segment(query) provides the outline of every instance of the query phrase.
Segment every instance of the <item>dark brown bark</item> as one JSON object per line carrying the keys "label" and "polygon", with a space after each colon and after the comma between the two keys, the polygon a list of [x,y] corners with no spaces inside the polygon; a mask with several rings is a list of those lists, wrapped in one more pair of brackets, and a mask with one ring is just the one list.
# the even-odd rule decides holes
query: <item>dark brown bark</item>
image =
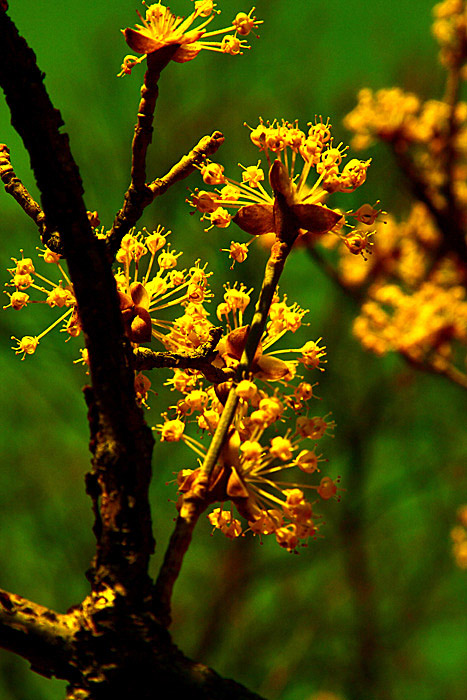
{"label": "dark brown bark", "polygon": [[148,575],[148,561],[154,548],[148,492],[151,477],[152,435],[135,400],[132,351],[124,335],[116,290],[105,243],[95,238],[88,220],[79,173],[70,151],[67,134],[60,133],[61,115],[51,104],[33,54],[1,6],[0,11],[0,81],[12,114],[12,123],[24,140],[41,195],[43,210],[50,230],[59,232],[74,288],[89,355],[92,386],[86,389],[91,434],[92,468],[86,479],[87,492],[91,496],[95,517],[96,554],[88,575],[92,591],[88,597],[66,614],[60,614],[6,592],[0,593],[0,644],[30,661],[32,668],[42,674],[66,679],[70,682],[68,699],[79,699],[180,697],[242,700],[260,698],[235,682],[223,679],[210,669],[186,658],[172,643],[168,632],[155,617],[153,610],[153,584]]}

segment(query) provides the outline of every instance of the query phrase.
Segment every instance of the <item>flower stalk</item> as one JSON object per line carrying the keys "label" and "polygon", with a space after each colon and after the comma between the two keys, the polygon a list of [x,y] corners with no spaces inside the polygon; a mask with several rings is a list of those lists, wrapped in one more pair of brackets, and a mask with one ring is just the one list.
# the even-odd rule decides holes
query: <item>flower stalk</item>
{"label": "flower stalk", "polygon": [[244,351],[237,369],[235,380],[231,386],[225,406],[205,457],[195,489],[185,497],[161,567],[155,585],[154,594],[156,613],[163,624],[169,625],[171,620],[171,599],[174,586],[180,572],[185,554],[190,544],[195,526],[200,516],[211,503],[206,497],[206,492],[211,476],[229,432],[239,401],[235,385],[247,376],[262,336],[266,323],[270,307],[288,256],[299,233],[299,228],[289,208],[285,197],[279,190],[275,189],[274,217],[277,239],[271,250]]}

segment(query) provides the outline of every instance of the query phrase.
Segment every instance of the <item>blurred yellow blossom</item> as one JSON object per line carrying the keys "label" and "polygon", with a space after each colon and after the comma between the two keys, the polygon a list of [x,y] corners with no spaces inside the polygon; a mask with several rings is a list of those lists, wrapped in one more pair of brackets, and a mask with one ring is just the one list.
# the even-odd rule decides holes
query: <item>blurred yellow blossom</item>
{"label": "blurred yellow blossom", "polygon": [[457,566],[462,569],[467,570],[467,505],[464,504],[458,508],[457,517],[459,524],[452,528],[450,534],[452,542],[452,552]]}

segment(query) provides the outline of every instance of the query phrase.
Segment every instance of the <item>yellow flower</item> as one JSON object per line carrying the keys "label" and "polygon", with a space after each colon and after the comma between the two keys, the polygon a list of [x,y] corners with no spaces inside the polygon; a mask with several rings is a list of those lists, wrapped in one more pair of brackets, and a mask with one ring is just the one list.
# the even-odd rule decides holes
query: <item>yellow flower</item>
{"label": "yellow flower", "polygon": [[[259,535],[274,534],[279,545],[291,552],[316,534],[320,518],[314,511],[314,502],[305,498],[306,489],[323,501],[339,497],[338,480],[326,476],[316,483],[307,483],[307,477],[319,471],[319,463],[326,461],[316,451],[316,442],[335,424],[326,417],[308,417],[302,413],[307,409],[306,402],[313,397],[312,387],[303,383],[299,392],[301,400],[297,401],[296,393],[287,395],[257,388],[251,380],[242,380],[236,389],[240,399],[227,439],[214,469],[210,485],[205,494],[205,505],[230,503],[248,523],[248,529]],[[162,441],[182,441],[201,458],[205,458],[207,447],[189,434],[189,421],[212,434],[223,407],[218,398],[218,391],[210,387],[205,390],[191,390],[176,406],[178,417],[170,421],[164,413],[164,422],[156,427]],[[238,536],[243,531],[240,522],[234,518],[232,512],[221,507],[208,516],[212,525],[222,531],[227,537]],[[200,468],[190,472],[182,471],[177,479],[180,496],[177,507],[183,512],[185,495],[197,492]],[[280,431],[282,425],[287,426],[282,436]],[[293,472],[297,477],[287,478]]]}
{"label": "yellow flower", "polygon": [[[239,39],[237,35],[246,36],[261,23],[252,14],[254,7],[248,15],[240,12],[229,27],[217,31],[207,32],[206,27],[214,18],[219,11],[215,10],[215,4],[210,0],[196,0],[194,11],[186,18],[176,16],[164,5],[160,2],[147,6],[145,18],[138,12],[142,25],[136,24],[136,29],[128,28],[122,30],[126,42],[130,48],[143,56],[139,58],[132,56],[126,56],[122,65],[122,69],[119,75],[130,74],[133,66],[143,61],[147,56],[167,46],[174,45],[179,46],[172,59],[177,62],[186,62],[194,59],[202,49],[206,49],[234,55],[241,54],[243,48],[249,48],[243,39]],[[206,41],[206,37],[212,37],[217,35],[224,35],[222,41]],[[206,18],[195,27],[191,26],[199,18]],[[227,32],[233,32],[232,36]]]}
{"label": "yellow flower", "polygon": [[[178,335],[173,322],[162,318],[160,312],[164,309],[179,305],[185,308],[185,314],[193,301],[200,303],[211,296],[207,283],[208,274],[196,263],[189,271],[176,269],[178,259],[183,253],[173,251],[166,240],[170,232],[165,233],[161,226],[151,233],[145,229],[137,233],[133,230],[123,237],[116,259],[122,266],[115,274],[125,331],[130,340],[135,344],[148,343],[153,337],[171,350],[173,334]],[[143,258],[146,264],[144,274]]]}
{"label": "yellow flower", "polygon": [[[202,302],[209,299],[211,295],[207,282],[208,275],[198,262],[188,270],[175,269],[181,253],[174,252],[167,243],[167,234],[161,226],[151,233],[145,229],[137,234],[134,229],[123,237],[116,259],[121,266],[114,272],[125,333],[134,346],[150,342],[152,337],[167,347],[170,333],[174,328],[173,321],[162,319],[160,312],[165,309],[180,305],[188,314],[195,301],[199,310]],[[4,307],[19,310],[33,303],[47,304],[51,308],[62,308],[65,312],[45,330],[36,336],[28,336],[18,341],[17,354],[33,354],[42,338],[60,323],[64,324],[62,330],[72,337],[77,337],[81,331],[81,323],[72,284],[58,256],[47,249],[40,254],[46,262],[57,267],[62,278],[57,283],[37,272],[30,258],[13,259],[15,266],[9,270],[11,277],[10,286],[15,287],[15,291],[9,295],[10,303]],[[32,299],[23,289],[37,290],[45,299]]]}
{"label": "yellow flower", "polygon": [[159,426],[161,434],[161,441],[166,441],[171,442],[178,441],[182,438],[185,427],[184,423],[178,419],[172,420],[166,420],[163,425]]}
{"label": "yellow flower", "polygon": [[[66,311],[45,330],[36,336],[25,336],[20,340],[11,338],[18,341],[18,347],[13,348],[17,354],[23,353],[23,357],[34,354],[41,339],[50,331],[62,322],[66,322],[63,329],[71,336],[78,336],[81,330],[72,284],[57,255],[48,255],[52,252],[46,249],[41,254],[45,261],[56,265],[62,277],[57,283],[37,272],[31,259],[23,257],[19,260],[12,258],[16,266],[8,270],[12,276],[9,285],[16,288],[12,294],[7,293],[10,298],[10,303],[4,309],[11,307],[16,310],[24,308],[31,303],[45,304],[52,308],[56,307],[61,308],[66,307]],[[32,299],[23,290],[35,290],[46,296],[44,300]]]}
{"label": "yellow flower", "polygon": [[[210,224],[206,231],[214,226],[225,228],[233,221],[244,231],[255,236],[278,232],[275,207],[279,196],[289,211],[290,217],[302,234],[307,232],[319,235],[332,231],[340,237],[345,238],[341,230],[345,223],[345,215],[324,205],[326,198],[334,192],[352,192],[364,183],[370,162],[352,159],[339,170],[347,149],[341,142],[337,147],[333,146],[329,121],[320,120],[310,125],[307,134],[300,130],[297,122],[276,121],[264,123],[261,119],[258,126],[251,130],[250,138],[264,156],[268,164],[270,189],[263,185],[265,175],[260,159],[256,165],[246,166],[239,164],[243,171],[241,181],[232,179],[225,175],[223,166],[207,160],[200,168],[203,181],[218,188],[213,192],[195,190],[188,202],[200,211],[203,219],[208,220]],[[235,256],[236,251],[233,241],[228,251],[233,259],[240,263],[245,256]],[[317,178],[311,186],[306,183],[311,169],[316,169]],[[373,208],[367,217],[373,216]]]}
{"label": "yellow flower", "polygon": [[[294,376],[298,361],[292,360],[283,361],[275,355],[294,352],[304,354],[302,348],[272,351],[265,352],[288,331],[295,333],[300,327],[307,310],[302,309],[295,303],[288,305],[285,295],[281,302],[278,296],[274,298],[269,311],[269,319],[252,363],[251,371],[254,376],[260,379],[272,381],[288,381]],[[225,289],[224,300],[217,308],[217,316],[220,321],[225,320],[227,331],[216,347],[217,355],[213,363],[216,367],[233,370],[237,367],[243,352],[249,332],[249,326],[244,324],[244,312],[250,301],[250,294],[252,290],[247,291],[244,285],[240,283],[240,287],[226,285]],[[321,356],[325,353],[323,348],[316,348],[316,352]],[[307,368],[318,366],[319,362],[306,364]]]}
{"label": "yellow flower", "polygon": [[36,350],[39,343],[39,338],[31,336],[25,336],[20,339],[12,336],[11,340],[17,340],[18,346],[13,348],[16,354],[23,354],[22,360],[26,359],[25,358],[26,354],[33,354]]}

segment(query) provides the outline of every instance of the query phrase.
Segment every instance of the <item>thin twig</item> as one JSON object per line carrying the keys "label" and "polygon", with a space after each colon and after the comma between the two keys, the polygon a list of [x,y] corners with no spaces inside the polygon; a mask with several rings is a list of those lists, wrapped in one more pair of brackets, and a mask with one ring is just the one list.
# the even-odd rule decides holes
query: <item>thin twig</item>
{"label": "thin twig", "polygon": [[40,206],[33,198],[15,173],[11,163],[10,152],[9,148],[4,144],[0,144],[0,178],[5,186],[5,191],[13,197],[25,212],[34,222],[42,235],[45,228],[46,222],[45,215]]}
{"label": "thin twig", "polygon": [[133,351],[134,357],[134,367],[136,371],[158,368],[189,369],[195,370],[200,372],[205,376],[207,380],[215,384],[223,382],[230,378],[228,373],[222,369],[212,365],[212,362],[216,355],[216,347],[224,330],[218,326],[210,330],[210,339],[199,347],[189,353],[160,352],[156,352],[144,347],[138,347]]}
{"label": "thin twig", "polygon": [[467,390],[467,374],[462,372],[454,366],[449,364],[445,367],[437,367],[436,365],[421,361],[418,361],[412,358],[406,353],[400,350],[399,353],[412,368],[432,374],[444,376],[454,383]]}
{"label": "thin twig", "polygon": [[183,157],[166,175],[147,184],[146,179],[146,160],[148,148],[152,141],[154,113],[159,91],[158,83],[162,71],[170,61],[179,46],[174,43],[147,56],[147,70],[144,77],[132,146],[131,183],[124,197],[123,206],[117,213],[112,227],[107,236],[106,241],[111,259],[115,256],[123,237],[137,223],[146,207],[158,196],[162,194],[174,183],[188,176],[194,169],[194,164],[200,164],[204,158],[217,150],[223,141],[223,136],[218,132],[203,138],[188,155]]}
{"label": "thin twig", "polygon": [[213,436],[194,489],[185,494],[178,518],[156,581],[154,598],[157,612],[163,622],[169,625],[171,617],[171,601],[173,589],[182,565],[184,555],[191,541],[194,528],[200,515],[209,504],[206,493],[210,478],[218,459],[232,423],[238,403],[236,383],[248,374],[265,328],[270,307],[288,256],[298,235],[299,228],[289,210],[285,199],[279,192],[275,192],[274,218],[277,239],[272,247],[265,271],[262,285],[256,305],[246,344],[222,414]]}
{"label": "thin twig", "polygon": [[63,255],[63,248],[58,231],[48,231],[47,226],[46,217],[41,207],[34,199],[15,172],[11,163],[10,152],[9,148],[4,144],[0,144],[0,178],[4,184],[5,191],[13,197],[24,211],[34,222],[38,228],[42,244],[46,246],[51,250],[62,255]]}
{"label": "thin twig", "polygon": [[149,188],[155,197],[164,194],[168,188],[180,180],[184,179],[194,171],[196,167],[200,165],[206,157],[214,154],[224,142],[224,137],[221,132],[216,131],[211,135],[204,136],[193,149],[171,168],[167,174],[160,178],[156,179],[149,184]]}
{"label": "thin twig", "polygon": [[151,204],[157,196],[161,195],[177,182],[185,178],[193,172],[196,166],[200,164],[206,157],[215,153],[225,140],[220,131],[215,131],[212,135],[204,136],[193,149],[171,168],[167,174],[153,181],[148,185],[136,191],[131,185],[125,195],[123,206],[116,215],[113,225],[108,234],[106,241],[112,258],[116,254],[122,239],[139,220],[145,208]]}
{"label": "thin twig", "polygon": [[429,188],[410,157],[396,148],[392,143],[393,149],[397,164],[406,177],[414,196],[426,206],[433,217],[444,238],[437,252],[438,259],[450,251],[455,252],[463,263],[467,265],[467,244],[465,238],[465,231],[457,209],[451,210],[448,205],[441,207],[435,202]]}
{"label": "thin twig", "polygon": [[152,140],[154,113],[159,91],[158,83],[162,71],[168,64],[179,47],[178,45],[170,45],[147,56],[147,67],[141,89],[141,99],[138,109],[137,122],[132,144],[131,187],[138,191],[146,187],[146,157],[148,148]]}
{"label": "thin twig", "polygon": [[[261,340],[267,320],[268,313],[288,256],[298,235],[298,228],[290,216],[285,199],[277,192],[274,207],[277,240],[272,247],[265,271],[262,285],[253,316],[245,347],[236,374],[237,383],[247,375]],[[222,414],[201,469],[201,483],[205,479],[207,484],[213,469],[217,461],[238,404],[238,397],[234,386],[232,386]]]}
{"label": "thin twig", "polygon": [[184,507],[184,512],[179,514],[169,541],[161,567],[154,586],[154,612],[162,625],[169,627],[171,620],[171,601],[173,589],[180,572],[185,555],[190,545],[196,524],[202,512],[206,509],[208,504],[199,500]]}

